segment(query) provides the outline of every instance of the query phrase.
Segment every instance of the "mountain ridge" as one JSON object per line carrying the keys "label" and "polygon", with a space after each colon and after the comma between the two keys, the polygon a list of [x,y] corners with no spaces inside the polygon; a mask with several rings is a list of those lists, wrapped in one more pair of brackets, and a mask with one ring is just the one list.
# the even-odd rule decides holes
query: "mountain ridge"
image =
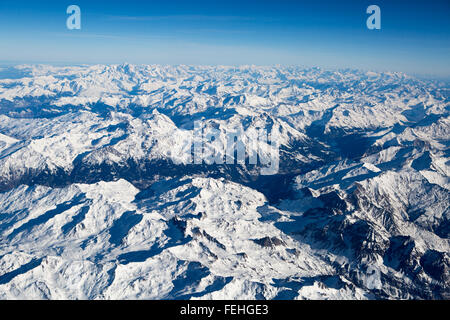
{"label": "mountain ridge", "polygon": [[[128,64],[107,66],[52,67],[43,65],[14,67],[14,77],[0,81],[0,299],[408,299],[448,299],[450,254],[449,138],[450,128],[448,86],[439,82],[421,80],[399,73],[380,73],[351,70],[329,71],[317,68],[265,67],[138,66]],[[201,123],[204,132],[216,132],[217,142],[225,143],[228,134],[240,128],[246,135],[258,130],[277,134],[280,170],[274,175],[261,175],[262,163],[250,164],[250,152],[261,152],[250,145],[244,163],[192,163],[191,141],[200,138],[195,135],[195,122]],[[273,146],[267,140],[262,149],[267,155]]]}

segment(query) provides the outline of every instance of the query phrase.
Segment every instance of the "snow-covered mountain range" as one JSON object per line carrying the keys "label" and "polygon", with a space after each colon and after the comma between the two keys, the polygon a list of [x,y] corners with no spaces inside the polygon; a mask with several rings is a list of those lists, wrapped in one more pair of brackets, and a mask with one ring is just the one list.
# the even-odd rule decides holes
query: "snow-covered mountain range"
{"label": "snow-covered mountain range", "polygon": [[[62,67],[26,65],[0,69],[0,299],[407,299],[450,299],[450,162],[449,158],[450,106],[449,83],[421,80],[399,73],[379,73],[354,70],[327,71],[318,68],[274,67],[139,66],[127,65]],[[204,130],[215,129],[219,142],[239,126],[246,134],[262,129],[277,136],[279,163],[276,174],[261,175],[263,164],[235,163],[195,163],[189,161],[196,122],[202,123]],[[267,153],[273,152],[268,141],[261,150]]]}

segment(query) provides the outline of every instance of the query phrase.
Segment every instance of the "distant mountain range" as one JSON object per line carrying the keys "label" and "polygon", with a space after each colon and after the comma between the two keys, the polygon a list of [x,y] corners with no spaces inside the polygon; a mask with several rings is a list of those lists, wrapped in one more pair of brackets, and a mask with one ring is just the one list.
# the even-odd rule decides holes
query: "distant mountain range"
{"label": "distant mountain range", "polygon": [[[351,70],[329,71],[317,68],[275,67],[140,66],[126,64],[64,67],[25,65],[0,69],[0,299],[432,299],[450,299],[450,171],[449,148],[450,126],[450,88],[448,83],[421,80],[399,73],[380,73]],[[245,134],[262,129],[277,136],[279,166],[274,174],[262,175],[263,164],[252,164],[248,161],[231,163],[192,163],[189,140],[194,136],[195,122],[200,122],[206,130],[215,130],[219,142],[239,126]],[[273,152],[268,142],[260,149],[267,153]]]}

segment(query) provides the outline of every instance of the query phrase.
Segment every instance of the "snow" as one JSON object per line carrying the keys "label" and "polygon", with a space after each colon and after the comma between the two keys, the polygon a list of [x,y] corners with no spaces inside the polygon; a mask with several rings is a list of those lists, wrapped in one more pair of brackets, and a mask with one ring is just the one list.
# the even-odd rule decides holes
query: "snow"
{"label": "snow", "polygon": [[[329,71],[316,68],[240,66],[138,66],[125,64],[67,67],[27,65],[15,67],[25,75],[20,79],[0,79],[0,299],[280,299],[371,299],[376,298],[409,299],[448,298],[448,275],[449,167],[448,154],[450,124],[447,87],[396,73],[365,72],[354,70]],[[262,163],[253,168],[247,164],[192,164],[191,143],[199,137],[194,134],[194,121],[200,121],[205,131],[216,129],[218,143],[225,144],[228,133],[240,130],[247,137],[262,129],[276,137],[276,144],[248,145],[248,152],[268,156],[279,149],[279,175],[261,176]],[[432,261],[440,278],[423,267],[425,256],[433,250],[443,259]],[[367,272],[370,267],[383,277],[373,280]],[[372,280],[383,285],[378,291],[370,287]]]}

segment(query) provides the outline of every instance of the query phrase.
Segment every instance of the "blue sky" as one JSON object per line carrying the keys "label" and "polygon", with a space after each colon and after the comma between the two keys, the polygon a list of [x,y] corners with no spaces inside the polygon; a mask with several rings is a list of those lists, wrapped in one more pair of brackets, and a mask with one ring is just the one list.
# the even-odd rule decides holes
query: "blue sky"
{"label": "blue sky", "polygon": [[[5,63],[51,63],[56,64],[91,63],[185,64],[232,65],[252,64],[259,65],[287,65],[316,66],[328,68],[357,68],[369,70],[388,70],[450,78],[450,1],[353,0],[277,1],[256,0],[164,1],[124,1],[46,0],[32,1],[0,0],[0,62]],[[79,5],[82,13],[82,30],[66,30],[66,8],[72,4]],[[375,3],[381,8],[382,30],[368,30],[366,26],[366,7]]]}

